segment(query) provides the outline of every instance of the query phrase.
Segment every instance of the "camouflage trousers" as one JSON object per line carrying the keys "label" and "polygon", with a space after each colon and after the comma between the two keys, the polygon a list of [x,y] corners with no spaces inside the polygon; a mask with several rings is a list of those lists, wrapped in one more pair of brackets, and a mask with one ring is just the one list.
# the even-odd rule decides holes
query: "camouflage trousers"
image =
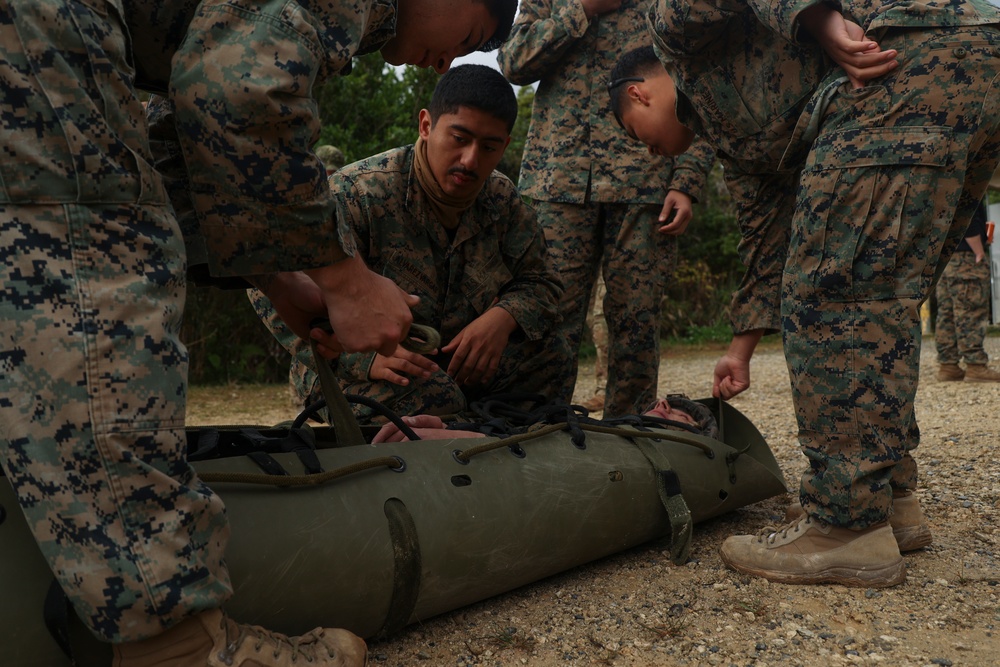
{"label": "camouflage trousers", "polygon": [[590,331],[596,354],[595,365],[595,394],[603,396],[606,392],[607,380],[608,333],[606,319],[604,313],[604,299],[606,295],[606,288],[603,277],[598,275],[593,291],[586,319],[586,324]]}
{"label": "camouflage trousers", "polygon": [[890,31],[879,39],[881,48],[899,50],[899,68],[864,88],[853,90],[844,82],[826,109],[803,171],[783,284],[782,315],[784,348],[790,374],[801,445],[810,465],[801,478],[800,499],[809,513],[841,526],[864,527],[884,520],[891,512],[892,489],[914,489],[918,469],[911,453],[920,440],[913,406],[918,380],[920,333],[919,306],[928,296],[937,275],[963,235],[1000,159],[1000,99],[997,83],[1000,72],[1000,32],[989,26]]}
{"label": "camouflage trousers", "polygon": [[[493,380],[489,384],[474,386],[462,386],[446,373],[451,355],[438,355],[431,357],[440,368],[428,378],[410,378],[410,383],[404,386],[386,381],[355,381],[340,379],[341,388],[345,394],[354,394],[374,399],[399,415],[431,414],[438,415],[451,415],[465,412],[473,401],[488,395],[502,393],[539,394],[549,400],[568,403],[572,398],[560,393],[565,391],[571,366],[569,348],[560,336],[548,336],[539,340],[527,340],[523,333],[517,332],[511,336]],[[307,405],[322,398],[317,373],[303,366],[297,358],[291,376],[300,399]],[[377,414],[373,409],[362,404],[352,404],[352,408],[359,421],[368,422]],[[513,405],[528,408],[530,401],[521,406],[514,400]]]}
{"label": "camouflage trousers", "polygon": [[537,201],[533,204],[543,228],[550,256],[564,286],[564,293],[559,306],[562,319],[560,329],[573,352],[569,389],[570,396],[576,381],[579,351],[587,311],[598,270],[602,271],[607,291],[604,300],[604,312],[608,329],[608,377],[604,417],[614,417],[640,413],[656,399],[660,350],[659,343],[660,305],[665,281],[673,269],[676,252],[675,237],[658,233],[660,205],[591,203],[583,205]]}
{"label": "camouflage trousers", "polygon": [[990,310],[990,262],[988,256],[979,262],[975,262],[975,252],[959,251],[954,253],[937,283],[936,292],[938,306],[935,330],[935,341],[938,364],[957,364],[963,360],[968,364],[985,365],[990,360],[983,346]]}
{"label": "camouflage trousers", "polygon": [[0,461],[41,550],[79,615],[98,637],[114,642],[150,637],[193,612],[220,606],[231,592],[222,558],[229,530],[221,502],[196,476],[186,461],[185,416],[187,353],[178,336],[185,295],[183,242],[160,180],[150,166],[142,106],[133,88],[120,2],[86,3],[63,0],[0,0],[0,75],[5,85],[0,125],[5,155],[0,164],[0,292]]}
{"label": "camouflage trousers", "polygon": [[795,192],[800,176],[797,171],[766,174],[744,174],[727,167],[725,174],[727,188],[736,207],[741,237],[738,250],[742,264],[748,268],[730,299],[730,321],[733,333],[738,334],[760,329],[773,334],[781,329],[780,307],[784,265],[788,255],[791,222],[794,215],[794,198],[789,194]]}

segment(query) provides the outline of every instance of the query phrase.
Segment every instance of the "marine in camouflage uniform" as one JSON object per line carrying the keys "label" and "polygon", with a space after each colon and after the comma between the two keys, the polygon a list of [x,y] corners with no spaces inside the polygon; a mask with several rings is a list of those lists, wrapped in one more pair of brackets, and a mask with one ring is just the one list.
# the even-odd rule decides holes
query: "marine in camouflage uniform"
{"label": "marine in camouflage uniform", "polygon": [[[42,551],[78,614],[98,637],[123,643],[157,635],[187,616],[218,607],[232,593],[223,557],[229,529],[220,499],[199,481],[185,459],[186,350],[177,337],[185,296],[185,247],[162,182],[154,168],[137,86],[170,94],[176,105],[185,160],[190,166],[190,201],[203,258],[218,276],[240,276],[331,265],[353,252],[347,227],[334,224],[334,205],[322,166],[309,151],[319,132],[311,87],[349,66],[353,53],[376,48],[394,35],[395,3],[313,3],[310,10],[282,3],[138,0],[0,0],[0,74],[4,81],[4,159],[0,164],[0,233],[3,239],[0,359],[0,459]],[[260,58],[264,44],[275,57]]]}
{"label": "marine in camouflage uniform", "polygon": [[[624,0],[618,9],[588,19],[580,0],[522,0],[511,36],[498,53],[501,71],[515,84],[526,85],[539,81],[518,184],[521,193],[531,199],[544,228],[549,249],[565,289],[560,306],[562,329],[573,350],[579,350],[588,305],[598,270],[603,272],[607,289],[604,307],[609,335],[606,417],[640,413],[656,398],[659,363],[659,314],[664,282],[672,272],[676,253],[675,237],[658,232],[658,217],[669,189],[699,199],[713,156],[703,143],[676,161],[650,155],[642,145],[622,135],[610,111],[606,82],[611,68],[622,53],[650,41],[645,24],[646,1]],[[574,357],[569,393],[576,382],[576,361]]]}
{"label": "marine in camouflage uniform", "polygon": [[[984,203],[977,208],[969,228],[941,275],[936,287],[937,313],[935,328],[935,343],[938,362],[941,366],[937,378],[945,380],[1000,381],[1000,373],[988,368],[989,357],[983,345],[990,314],[990,262],[987,250],[986,231],[987,211]],[[967,364],[968,372],[958,367],[961,360]],[[974,251],[972,243],[978,247]]]}
{"label": "marine in camouflage uniform", "polygon": [[[842,13],[877,38],[880,48],[898,50],[898,68],[856,90],[836,66],[823,76],[815,44],[799,37],[797,12],[815,3],[659,0],[650,20],[664,64],[687,99],[678,104],[678,117],[695,130],[704,130],[720,152],[744,159],[761,157],[793,170],[801,163],[789,249],[782,279],[781,323],[802,447],[810,464],[801,481],[801,502],[807,513],[835,525],[859,530],[887,520],[894,492],[913,490],[917,480],[916,464],[910,453],[920,439],[913,408],[919,361],[919,307],[962,235],[1000,157],[1000,104],[994,82],[1000,69],[1000,10],[981,0],[843,3]],[[724,61],[713,49],[726,42],[734,46]],[[710,58],[714,76],[705,71]]]}
{"label": "marine in camouflage uniform", "polygon": [[[489,176],[472,205],[461,213],[456,230],[451,235],[441,223],[415,173],[413,145],[392,150],[346,166],[330,178],[338,204],[338,216],[349,222],[359,253],[371,267],[421,299],[414,309],[414,321],[438,329],[445,344],[489,308],[503,308],[516,318],[518,328],[508,342],[493,380],[484,385],[461,385],[446,372],[451,356],[440,352],[429,357],[439,366],[429,377],[411,376],[407,385],[369,378],[375,353],[343,354],[331,364],[344,392],[375,399],[399,414],[453,414],[465,411],[470,400],[499,392],[527,392],[565,403],[571,398],[562,394],[571,365],[569,349],[562,338],[552,334],[561,287],[548,261],[544,239],[532,208],[523,202],[511,180],[496,170]],[[293,355],[290,374],[293,387],[303,407],[322,397],[309,346],[289,331],[274,314],[267,299],[255,289],[250,291],[251,302],[269,329]],[[359,419],[368,420],[374,415],[370,407],[356,403],[352,406]]]}

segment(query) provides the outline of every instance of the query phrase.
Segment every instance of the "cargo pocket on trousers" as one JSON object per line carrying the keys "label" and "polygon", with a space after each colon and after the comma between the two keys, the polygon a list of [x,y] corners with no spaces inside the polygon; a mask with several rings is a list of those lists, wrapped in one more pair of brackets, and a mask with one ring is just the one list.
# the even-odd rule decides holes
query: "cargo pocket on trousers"
{"label": "cargo pocket on trousers", "polygon": [[819,136],[814,145],[802,176],[790,257],[785,272],[799,274],[788,285],[800,284],[810,292],[796,295],[807,300],[862,301],[912,296],[918,292],[928,251],[942,243],[950,226],[937,219],[935,187],[942,170],[949,164],[952,133],[949,128],[935,127],[852,128]]}

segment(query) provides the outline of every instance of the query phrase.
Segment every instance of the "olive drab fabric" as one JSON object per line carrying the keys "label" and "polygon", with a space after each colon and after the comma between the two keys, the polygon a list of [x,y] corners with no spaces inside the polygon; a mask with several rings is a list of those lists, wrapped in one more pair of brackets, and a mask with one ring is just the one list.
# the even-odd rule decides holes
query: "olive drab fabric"
{"label": "olive drab fabric", "polygon": [[89,629],[104,640],[122,642],[152,636],[197,611],[219,607],[232,592],[223,558],[229,532],[221,500],[202,484],[186,461],[184,429],[187,351],[177,337],[185,298],[185,244],[159,174],[155,170],[137,86],[167,94],[176,108],[184,160],[192,166],[187,208],[195,210],[207,260],[219,275],[238,275],[322,265],[346,256],[322,166],[309,152],[319,128],[310,94],[315,83],[340,72],[359,49],[375,47],[393,34],[394,4],[379,1],[313,3],[297,6],[289,2],[0,0],[0,76],[5,84],[0,122],[5,154],[0,163],[0,425],[0,458],[29,524],[61,587]]}
{"label": "olive drab fabric", "polygon": [[[646,0],[624,0],[618,9],[589,19],[577,0],[523,0],[509,40],[497,52],[500,69],[513,84],[526,85],[538,82],[519,178],[519,190],[532,200],[543,226],[552,259],[566,287],[560,303],[561,330],[573,350],[579,349],[586,314],[597,273],[602,271],[607,284],[607,316],[609,338],[606,416],[637,414],[656,397],[659,362],[659,314],[664,282],[671,274],[676,261],[676,238],[657,233],[659,214],[668,190],[678,190],[698,200],[713,160],[711,149],[701,141],[679,160],[651,155],[644,145],[624,134],[611,113],[607,83],[610,72],[622,53],[651,42],[645,24]],[[570,393],[577,377],[575,356],[568,388]]]}
{"label": "olive drab fabric", "polygon": [[[911,450],[920,442],[913,406],[918,377],[920,331],[918,305],[928,297],[935,275],[957,245],[1000,160],[1000,100],[995,82],[1000,71],[1000,10],[983,0],[843,2],[843,15],[861,26],[884,49],[898,50],[899,67],[855,90],[838,67],[817,71],[818,54],[794,20],[808,2],[741,3],[724,0],[658,0],[650,16],[661,58],[690,104],[681,106],[683,115],[695,114],[724,162],[750,173],[802,173],[787,196],[794,197],[787,258],[781,281],[781,324],[802,448],[810,464],[801,481],[800,497],[806,512],[837,525],[861,529],[887,519],[894,491],[913,490],[918,476]],[[740,43],[715,61],[717,78],[700,78],[716,44]],[[723,137],[745,135],[746,156]],[[780,82],[777,87],[745,85],[749,81]],[[746,157],[761,159],[761,168],[740,161]]]}
{"label": "olive drab fabric", "polygon": [[[433,357],[440,368],[428,379],[414,377],[406,387],[367,377],[375,353],[343,353],[333,366],[344,392],[375,398],[400,414],[432,413],[446,414],[464,411],[469,399],[479,394],[513,391],[541,394],[552,400],[568,403],[569,397],[559,395],[571,366],[565,341],[552,333],[561,285],[548,262],[542,233],[532,209],[522,201],[510,179],[494,170],[471,207],[462,212],[453,239],[436,216],[414,172],[414,147],[406,145],[346,166],[331,177],[340,217],[352,228],[359,252],[373,270],[394,280],[402,289],[421,298],[413,310],[415,322],[437,328],[445,345],[467,325],[491,307],[505,308],[520,325],[505,349],[495,379],[485,387],[461,387],[445,372],[449,363],[444,354]],[[256,310],[280,342],[293,354],[290,379],[303,406],[319,398],[318,376],[310,367],[314,362],[307,346],[282,325],[261,293],[249,291]],[[360,418],[371,417],[371,409],[360,404],[353,407]]]}

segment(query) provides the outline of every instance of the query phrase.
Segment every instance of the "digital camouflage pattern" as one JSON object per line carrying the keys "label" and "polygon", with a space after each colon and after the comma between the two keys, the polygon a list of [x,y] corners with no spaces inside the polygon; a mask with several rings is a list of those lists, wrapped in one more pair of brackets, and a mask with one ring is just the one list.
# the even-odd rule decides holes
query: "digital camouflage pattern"
{"label": "digital camouflage pattern", "polygon": [[394,35],[395,3],[385,0],[303,2],[230,0],[125,0],[126,18],[133,38],[137,86],[166,96],[170,112],[151,118],[151,133],[178,146],[169,148],[183,157],[170,176],[184,182],[173,202],[187,237],[191,265],[206,266],[206,273],[219,278],[327,266],[353,253],[347,232],[335,219],[324,166],[312,151],[322,128],[312,91],[330,77],[349,71],[353,55],[376,50]]}
{"label": "digital camouflage pattern", "polygon": [[730,302],[730,319],[734,335],[760,329],[770,333],[780,331],[780,287],[789,242],[794,203],[793,196],[813,129],[806,107],[830,65],[819,46],[811,42],[803,44],[777,37],[756,15],[747,0],[654,0],[648,16],[653,44],[666,69],[690,103],[677,105],[678,118],[705,138],[725,166],[725,182],[736,207],[741,234],[739,254],[746,271]]}
{"label": "digital camouflage pattern", "polygon": [[[696,160],[679,159],[675,165],[671,158],[652,156],[644,145],[623,133],[611,112],[607,84],[611,70],[622,54],[650,42],[645,19],[647,0],[623,0],[619,10],[588,19],[579,0],[522,0],[510,37],[498,50],[498,63],[505,77],[517,86],[538,83],[518,183],[521,193],[533,200],[572,203],[611,202],[661,205],[668,189],[677,189],[697,197],[704,185],[705,167]],[[703,159],[712,160],[709,151]]]}
{"label": "digital camouflage pattern", "polygon": [[973,252],[955,252],[945,268],[937,284],[936,291],[938,308],[935,329],[935,343],[938,364],[957,364],[962,361],[968,364],[983,365],[989,363],[989,357],[983,346],[990,314],[990,263],[988,258],[977,263]]}
{"label": "digital camouflage pattern", "polygon": [[[344,392],[375,398],[399,414],[451,414],[463,411],[469,401],[484,394],[513,391],[541,394],[549,399],[567,403],[570,397],[563,394],[571,356],[564,340],[552,333],[561,286],[548,263],[543,235],[531,208],[524,203],[510,180],[494,170],[472,207],[463,212],[453,240],[437,218],[415,174],[413,146],[394,149],[344,167],[330,178],[339,218],[347,221],[355,236],[358,250],[372,270],[394,280],[404,291],[420,296],[420,303],[413,309],[414,321],[439,330],[443,345],[451,341],[463,328],[493,306],[507,310],[520,325],[505,350],[495,378],[489,385],[474,387],[459,386],[446,373],[450,355],[431,356],[441,369],[428,379],[412,378],[408,386],[367,378],[375,353],[344,353],[332,366]],[[303,406],[321,397],[310,349],[276,318],[266,298],[256,290],[249,291],[256,310],[279,341],[294,355],[290,379]],[[355,404],[354,411],[363,420],[373,416],[370,408]]]}
{"label": "digital camouflage pattern", "polygon": [[[657,233],[655,224],[661,205],[597,204],[585,205],[535,201],[534,207],[544,228],[550,261],[565,288],[559,304],[559,335],[567,340],[571,350],[578,351],[582,340],[585,321],[597,272],[602,269],[606,287],[604,311],[608,329],[608,365],[604,417],[639,414],[656,399],[659,364],[659,314],[664,285],[673,269],[676,253],[675,238]],[[578,369],[578,357],[575,353],[570,360],[571,370],[563,393],[572,396]]]}
{"label": "digital camouflage pattern", "polygon": [[[648,3],[643,0],[624,0],[618,10],[589,19],[577,0],[523,0],[509,40],[497,52],[500,69],[513,84],[538,84],[520,172],[519,190],[532,199],[545,232],[550,254],[566,289],[560,305],[561,329],[572,349],[578,350],[591,293],[598,270],[604,272],[609,298],[606,305],[609,339],[606,416],[638,414],[656,397],[659,360],[659,313],[664,281],[672,271],[676,255],[676,239],[656,233],[664,198],[670,189],[681,191],[698,200],[713,159],[711,150],[702,142],[677,161],[651,155],[645,147],[622,132],[611,111],[607,84],[610,71],[623,53],[651,41],[644,24]],[[577,365],[575,357],[567,391],[572,395]]]}
{"label": "digital camouflage pattern", "polygon": [[[192,175],[195,201],[218,269],[231,274],[318,265],[343,257],[324,172],[309,152],[318,127],[310,94],[313,84],[349,62],[364,33],[392,23],[392,4],[313,3],[314,13],[295,11],[285,2],[0,0],[0,73],[5,85],[0,125],[6,159],[0,162],[0,322],[0,459],[53,573],[84,622],[105,641],[131,641],[154,635],[190,614],[220,606],[230,595],[229,577],[222,560],[229,531],[220,499],[201,483],[185,460],[186,349],[177,337],[185,295],[185,249],[161,179],[154,169],[147,129],[135,84],[175,95],[185,137],[184,156],[200,167]],[[170,82],[171,54],[182,76]],[[264,44],[280,58],[260,59]],[[284,106],[266,107],[255,101],[283,100]],[[327,239],[324,253],[316,253],[315,239]]]}
{"label": "digital camouflage pattern", "polygon": [[[882,49],[899,50],[899,68],[855,91],[836,67],[817,84],[806,89],[811,77],[802,76],[802,95],[792,89],[796,77],[788,77],[775,102],[809,97],[791,134],[776,134],[776,151],[761,145],[754,154],[786,157],[778,165],[794,170],[801,139],[807,148],[796,198],[789,251],[782,285],[781,312],[785,354],[789,365],[800,440],[810,465],[802,477],[800,498],[807,511],[836,525],[861,528],[883,521],[891,511],[892,489],[911,490],[917,482],[916,464],[910,453],[920,440],[913,408],[919,361],[919,305],[928,295],[936,274],[961,237],[1000,157],[1000,103],[993,83],[1000,69],[1000,10],[981,0],[843,3],[843,14],[874,34]],[[701,68],[711,44],[742,40],[748,51],[763,53],[755,81],[772,81],[785,62],[772,51],[798,39],[795,17],[809,2],[746,3],[771,33],[745,30],[746,22],[734,21],[731,33],[717,33],[712,41],[673,39],[676,35],[699,35],[698,25],[673,26],[682,17],[718,17],[719,1],[660,0],[651,17],[666,64],[679,74],[677,80],[706,129],[713,124],[713,106],[729,104],[740,125],[769,119],[755,112],[769,108],[766,98],[735,108],[731,95],[749,89],[721,81],[716,91],[705,87],[694,90],[686,67]],[[812,71],[805,63],[794,71]]]}
{"label": "digital camouflage pattern", "polygon": [[183,243],[160,181],[152,169],[141,104],[131,86],[126,37],[120,20],[122,7],[108,3],[101,13],[85,5],[54,0],[1,0],[0,5],[0,75],[6,83],[2,127],[6,157],[1,166],[0,237],[3,243],[0,356],[0,458],[42,551],[78,613],[97,635],[112,641],[153,635],[181,616],[220,605],[231,591],[222,559],[228,531],[221,501],[199,482],[185,460],[184,425],[187,352],[177,337],[185,296]]}

